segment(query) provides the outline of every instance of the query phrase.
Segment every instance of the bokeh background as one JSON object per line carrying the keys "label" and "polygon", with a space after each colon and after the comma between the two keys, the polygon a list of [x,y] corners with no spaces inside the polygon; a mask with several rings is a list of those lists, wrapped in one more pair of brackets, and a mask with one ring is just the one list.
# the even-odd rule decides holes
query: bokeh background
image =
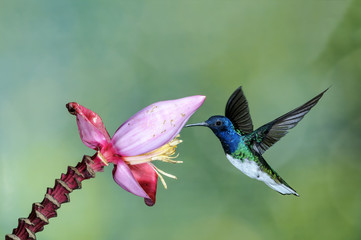
{"label": "bokeh background", "polygon": [[178,180],[167,179],[168,191],[159,184],[156,205],[150,208],[141,199],[122,190],[112,179],[110,166],[93,180],[83,182],[83,188],[70,194],[71,202],[62,206],[56,218],[52,218],[43,232],[37,234],[38,239],[208,239],[361,239],[361,164],[360,160],[361,106],[361,0],[274,1],[119,1],[115,0],[93,1],[0,0],[0,107],[0,235],[4,236],[17,226],[17,218],[28,216],[33,202],[41,201],[46,191],[69,165],[75,165],[85,154],[92,155],[93,151],[85,147],[80,140],[74,116],[68,114],[64,104],[71,101],[76,101],[98,113],[103,119],[111,135],[118,126],[137,111],[155,101],[178,98],[196,94],[207,95],[205,103],[191,119],[192,123],[206,120],[210,115],[223,114],[226,100],[238,86],[242,85],[249,102],[254,125],[259,126],[302,104],[331,85],[330,90],[296,128],[264,154],[266,160],[301,196],[282,196],[262,183],[248,178],[232,166],[225,157],[219,142],[210,130],[203,128],[184,129],[180,135],[184,141],[178,148],[183,165],[157,164],[160,168],[178,176]]}

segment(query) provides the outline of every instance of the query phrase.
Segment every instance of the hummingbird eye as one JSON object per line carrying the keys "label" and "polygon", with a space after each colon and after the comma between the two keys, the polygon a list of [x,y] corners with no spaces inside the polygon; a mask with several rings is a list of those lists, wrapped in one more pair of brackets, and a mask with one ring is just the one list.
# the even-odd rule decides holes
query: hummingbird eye
{"label": "hummingbird eye", "polygon": [[221,126],[222,124],[223,123],[219,120],[217,120],[215,124],[217,125],[215,126]]}

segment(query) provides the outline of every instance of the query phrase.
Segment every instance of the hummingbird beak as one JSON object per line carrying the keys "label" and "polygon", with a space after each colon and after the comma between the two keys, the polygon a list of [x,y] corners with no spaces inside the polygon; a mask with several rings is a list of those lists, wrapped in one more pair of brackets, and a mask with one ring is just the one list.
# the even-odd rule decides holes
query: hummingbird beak
{"label": "hummingbird beak", "polygon": [[209,125],[205,122],[200,122],[202,123],[188,124],[184,127],[186,127],[201,126],[207,126]]}

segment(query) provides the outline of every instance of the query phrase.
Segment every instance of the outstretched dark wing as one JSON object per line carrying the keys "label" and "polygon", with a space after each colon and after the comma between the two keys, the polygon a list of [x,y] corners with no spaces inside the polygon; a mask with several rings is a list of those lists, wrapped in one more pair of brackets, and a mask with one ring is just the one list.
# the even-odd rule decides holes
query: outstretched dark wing
{"label": "outstretched dark wing", "polygon": [[239,87],[230,97],[226,105],[225,114],[225,115],[233,124],[235,128],[239,130],[243,134],[250,134],[253,130],[253,126],[248,107],[248,104],[242,90],[242,87]]}
{"label": "outstretched dark wing", "polygon": [[309,112],[312,107],[314,107],[323,95],[328,89],[327,89],[312,99],[301,106],[268,123],[255,130],[253,133],[247,136],[248,139],[252,144],[255,151],[262,155],[265,151],[284,136],[287,134],[288,130],[296,126],[299,121],[302,120],[305,115]]}

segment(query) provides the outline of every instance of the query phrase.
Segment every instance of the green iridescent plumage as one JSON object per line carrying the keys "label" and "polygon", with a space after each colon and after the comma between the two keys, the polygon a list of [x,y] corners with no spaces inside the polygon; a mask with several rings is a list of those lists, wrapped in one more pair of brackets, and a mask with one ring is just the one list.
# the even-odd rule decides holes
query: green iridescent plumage
{"label": "green iridescent plumage", "polygon": [[249,177],[262,181],[270,187],[282,194],[292,194],[298,196],[297,192],[288,185],[268,164],[265,160],[262,155],[265,151],[287,134],[288,131],[297,125],[300,120],[309,112],[312,107],[316,105],[327,89],[312,99],[301,106],[262,126],[253,131],[253,125],[249,110],[247,101],[244,95],[241,86],[230,96],[225,109],[225,116],[213,116],[203,123],[191,124],[186,126],[208,126],[220,140],[227,158],[233,165]]}
{"label": "green iridescent plumage", "polygon": [[256,162],[257,165],[260,166],[261,171],[262,171],[266,173],[274,180],[278,183],[281,183],[292,189],[268,164],[261,155],[251,150],[250,146],[250,142],[254,140],[258,143],[262,142],[263,137],[257,132],[252,132],[251,134],[247,135],[244,137],[245,141],[241,141],[238,145],[237,150],[230,155],[234,158],[239,160],[243,162],[244,159],[247,159]]}

